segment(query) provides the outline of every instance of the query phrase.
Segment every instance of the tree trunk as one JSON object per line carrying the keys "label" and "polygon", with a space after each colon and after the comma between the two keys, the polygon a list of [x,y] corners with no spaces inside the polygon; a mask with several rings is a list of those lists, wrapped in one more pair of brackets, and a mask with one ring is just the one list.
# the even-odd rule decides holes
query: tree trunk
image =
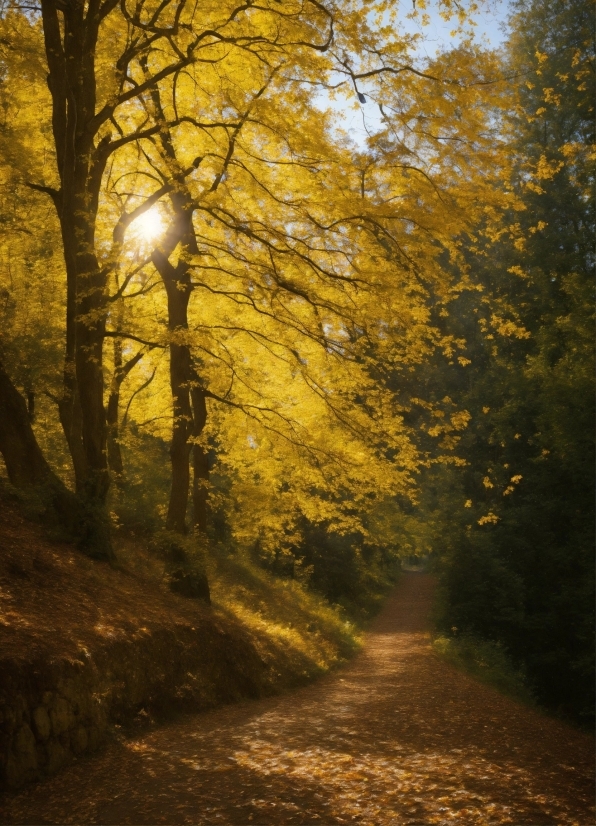
{"label": "tree trunk", "polygon": [[[198,254],[193,222],[193,201],[182,176],[169,130],[164,125],[160,132],[162,157],[168,170],[177,180],[178,188],[169,195],[173,209],[174,219],[159,249],[153,250],[152,261],[163,281],[168,300],[168,325],[171,333],[178,334],[188,330],[188,306],[192,289],[188,256]],[[172,341],[170,345],[170,379],[173,408],[173,425],[170,451],[172,471],[172,485],[166,525],[167,529],[183,533],[187,531],[186,516],[190,486],[190,437],[194,435],[195,425],[191,400],[191,392],[194,376],[190,349],[187,344]],[[165,125],[165,117],[161,103],[159,90],[156,86],[150,92],[156,120]],[[180,251],[176,267],[170,263],[169,257],[179,245]],[[141,63],[147,73],[147,59]]]}
{"label": "tree trunk", "polygon": [[40,449],[32,429],[25,401],[12,382],[2,365],[0,365],[0,451],[4,458],[10,482],[18,488],[34,487],[43,483],[52,473]]}
{"label": "tree trunk", "polygon": [[183,533],[187,531],[186,519],[190,482],[190,474],[189,463],[191,446],[188,440],[192,432],[192,412],[189,393],[190,371],[190,352],[188,347],[184,345],[170,344],[170,377],[173,405],[173,425],[170,452],[172,472],[172,483],[166,525],[167,529]]}
{"label": "tree trunk", "polygon": [[[75,307],[74,318],[67,313],[67,344],[74,352],[74,364],[67,353],[64,393],[61,408],[61,418],[66,427],[77,483],[77,493],[80,503],[81,524],[78,531],[80,548],[94,558],[112,561],[114,557],[106,500],[110,482],[107,459],[107,429],[103,398],[104,389],[103,370],[103,346],[107,312],[106,301],[107,277],[101,272],[95,255],[89,252],[93,242],[96,210],[92,202],[80,192],[82,184],[78,181],[72,186],[69,198],[62,196],[59,214],[62,229],[68,285],[75,284]],[[82,170],[79,177],[85,178]]]}
{"label": "tree trunk", "polygon": [[[170,452],[172,467],[172,485],[166,525],[167,529],[187,533],[186,517],[190,487],[190,463],[191,447],[190,438],[200,436],[206,423],[207,413],[204,393],[201,389],[193,366],[190,346],[172,341],[170,345],[170,378],[173,406],[173,426]],[[152,256],[153,263],[162,278],[166,291],[168,303],[168,322],[170,331],[175,334],[188,330],[188,307],[192,289],[189,266],[185,257],[197,254],[189,196],[178,192],[171,196],[176,219],[162,250],[155,250]],[[208,466],[206,456],[200,444],[193,447],[194,480],[193,487],[194,521],[201,531],[206,530]],[[176,267],[169,262],[167,252],[173,252],[179,240],[182,249]]]}
{"label": "tree trunk", "polygon": [[[192,446],[194,470],[193,493],[194,517],[195,524],[200,531],[206,531],[208,463],[206,455],[201,445],[190,443],[189,438],[200,436],[206,422],[207,412],[204,392],[200,387],[193,367],[191,351],[189,345],[171,341],[170,346],[170,378],[173,407],[173,428],[170,448],[172,479],[170,498],[166,523],[166,529],[183,534],[187,532],[186,516],[190,486],[190,455]],[[188,229],[181,234],[183,250],[176,267],[172,267],[164,251],[155,250],[152,257],[153,263],[163,279],[168,301],[168,319],[170,332],[178,335],[188,329],[188,305],[192,289],[189,267],[183,256],[195,243],[192,231],[192,214],[189,210],[178,213],[181,224]],[[171,589],[186,596],[201,599],[210,604],[210,591],[203,558],[199,569],[191,570],[181,567],[173,571],[170,585]]]}
{"label": "tree trunk", "polygon": [[[190,456],[192,447],[194,476],[193,493],[194,524],[201,531],[206,531],[209,469],[206,453],[200,444],[192,445],[189,440],[200,436],[206,423],[207,411],[204,392],[200,387],[193,365],[189,345],[171,342],[170,347],[170,381],[173,405],[173,426],[170,450],[172,470],[172,484],[166,524],[167,529],[183,533],[187,532],[186,517],[190,487]],[[168,300],[168,317],[170,331],[174,333],[188,329],[188,305],[192,289],[189,268],[181,256],[176,267],[172,266],[164,253],[155,250],[152,259],[163,280]],[[189,214],[185,219],[191,221]]]}
{"label": "tree trunk", "polygon": [[[82,494],[101,508],[105,503],[110,483],[107,460],[107,429],[103,398],[104,394],[103,363],[103,347],[106,319],[106,278],[101,274],[96,257],[78,250],[77,293],[77,313],[75,333],[75,359],[77,386],[82,414],[82,437],[87,469]],[[90,229],[88,220],[84,229]]]}
{"label": "tree trunk", "polygon": [[95,47],[102,18],[115,4],[116,0],[107,0],[100,6],[99,0],[60,2],[56,0],[41,0],[44,39],[48,69],[48,85],[52,98],[52,127],[61,189],[37,186],[51,196],[60,222],[67,279],[66,348],[63,396],[60,413],[63,426],[73,459],[78,495],[83,507],[80,541],[91,555],[111,559],[113,555],[106,507],[109,479],[106,450],[106,425],[103,397],[102,353],[107,311],[106,301],[107,270],[100,268],[95,252],[95,228],[103,170],[107,156],[103,149],[108,139],[94,143],[100,124],[96,119]]}
{"label": "tree trunk", "polygon": [[44,457],[32,429],[26,402],[12,382],[4,367],[0,363],[0,452],[4,459],[9,479],[12,485],[21,490],[33,492],[45,508],[47,515],[59,519],[60,523],[68,528],[73,527],[77,510],[76,498],[53,472]]}
{"label": "tree trunk", "polygon": [[58,402],[59,417],[69,450],[73,466],[75,478],[75,489],[80,493],[86,476],[86,462],[82,437],[82,416],[73,369],[73,379],[65,379],[62,396]]}
{"label": "tree trunk", "polygon": [[77,387],[75,360],[76,287],[74,275],[70,271],[67,275],[66,315],[66,335],[64,361],[62,395],[58,403],[58,408],[60,420],[72,460],[75,479],[75,489],[79,494],[82,490],[87,473],[87,464],[83,445],[82,424],[82,414]]}
{"label": "tree trunk", "polygon": [[[191,354],[188,345],[170,342],[170,381],[173,409],[173,423],[170,450],[172,477],[170,497],[166,522],[166,529],[182,533],[187,533],[186,516],[190,484],[190,456],[191,446],[189,439],[193,431],[193,417],[190,394],[191,374]],[[168,322],[170,331],[175,334],[188,329],[187,313],[191,290],[188,268],[180,261],[174,268],[162,253],[154,253],[153,260],[164,282],[168,303]]]}
{"label": "tree trunk", "polygon": [[[173,406],[173,426],[170,450],[172,473],[172,482],[166,528],[179,533],[187,533],[186,516],[190,485],[190,455],[192,446],[193,458],[193,516],[195,528],[204,534],[207,523],[207,504],[209,471],[206,453],[201,445],[189,441],[190,437],[199,438],[204,428],[207,417],[205,397],[192,363],[192,356],[189,345],[172,341],[170,345],[170,378]],[[172,197],[179,225],[184,228],[180,235],[182,250],[176,267],[171,265],[165,252],[156,249],[151,259],[163,279],[168,301],[169,330],[179,338],[181,332],[188,330],[188,306],[192,288],[189,265],[185,261],[186,253],[196,254],[196,244],[192,224],[192,212],[180,204],[178,197]],[[204,558],[198,571],[180,569],[172,572],[170,588],[187,596],[201,599],[210,604],[210,594]],[[176,245],[171,237],[169,247],[172,253]]]}

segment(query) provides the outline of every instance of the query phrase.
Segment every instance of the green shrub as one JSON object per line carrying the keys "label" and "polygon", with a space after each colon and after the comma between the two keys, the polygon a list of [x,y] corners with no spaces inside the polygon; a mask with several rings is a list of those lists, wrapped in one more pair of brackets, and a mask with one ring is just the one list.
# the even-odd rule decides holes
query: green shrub
{"label": "green shrub", "polygon": [[495,687],[504,693],[527,703],[533,704],[534,700],[523,671],[515,667],[503,646],[499,643],[485,640],[469,634],[462,634],[458,636],[439,635],[433,641],[433,650],[442,658],[480,680]]}

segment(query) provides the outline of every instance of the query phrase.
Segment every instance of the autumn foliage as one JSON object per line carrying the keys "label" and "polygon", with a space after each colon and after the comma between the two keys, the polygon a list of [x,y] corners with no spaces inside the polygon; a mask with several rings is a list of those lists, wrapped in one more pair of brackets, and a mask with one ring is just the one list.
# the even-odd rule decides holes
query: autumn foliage
{"label": "autumn foliage", "polygon": [[[426,10],[422,2],[405,18],[395,2],[295,2],[44,0],[39,4],[6,4],[0,16],[2,127],[0,131],[0,315],[0,445],[10,482],[36,498],[46,517],[67,524],[69,534],[88,555],[113,561],[115,529],[155,532],[179,582],[204,577],[205,559],[218,544],[246,554],[280,576],[293,577],[352,607],[388,574],[398,555],[438,550],[419,525],[433,525],[439,500],[443,527],[473,506],[473,530],[499,531],[506,521],[492,500],[480,504],[469,475],[483,473],[485,491],[500,485],[517,504],[528,473],[499,454],[504,417],[556,441],[573,478],[578,432],[591,420],[587,411],[570,430],[558,405],[569,369],[583,371],[591,355],[574,337],[575,313],[585,313],[585,250],[572,261],[559,255],[549,298],[547,253],[554,209],[533,202],[562,181],[565,205],[587,198],[586,130],[573,125],[556,133],[556,147],[539,148],[543,113],[567,111],[562,84],[588,97],[590,79],[582,74],[588,45],[580,38],[567,66],[554,65],[558,44],[539,45],[523,28],[523,3],[507,57],[478,46],[467,32],[469,8],[444,0],[440,11],[461,32],[457,48],[422,58],[419,36],[403,25]],[[342,111],[375,112],[368,139],[355,142],[346,131]],[[503,576],[504,587],[524,599],[533,562],[523,549],[524,573]],[[508,398],[503,415],[483,420],[480,410],[499,407],[493,396]],[[476,551],[459,559],[443,554],[450,573],[474,560]],[[538,409],[528,412],[519,400],[537,385]],[[556,470],[544,484],[544,497],[557,502]],[[526,68],[523,38],[531,40],[537,64]],[[533,516],[516,515],[532,545]],[[472,617],[469,627],[493,637],[499,633]],[[519,79],[550,71],[549,85]],[[582,394],[587,379],[579,377],[568,392]],[[521,463],[540,461],[533,447]],[[510,367],[517,378],[502,391]]]}

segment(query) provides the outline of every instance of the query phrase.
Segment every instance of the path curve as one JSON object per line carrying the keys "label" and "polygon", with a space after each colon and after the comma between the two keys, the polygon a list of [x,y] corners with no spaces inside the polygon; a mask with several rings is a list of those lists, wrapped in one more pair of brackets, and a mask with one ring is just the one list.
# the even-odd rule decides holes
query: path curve
{"label": "path curve", "polygon": [[125,743],[112,745],[98,757],[81,760],[63,773],[4,802],[0,822],[27,824],[366,824],[510,824],[524,826],[543,824],[593,825],[593,738],[514,702],[436,659],[430,648],[427,624],[434,580],[428,575],[407,572],[368,634],[365,648],[348,666],[307,687],[276,698],[248,702],[181,719]]}

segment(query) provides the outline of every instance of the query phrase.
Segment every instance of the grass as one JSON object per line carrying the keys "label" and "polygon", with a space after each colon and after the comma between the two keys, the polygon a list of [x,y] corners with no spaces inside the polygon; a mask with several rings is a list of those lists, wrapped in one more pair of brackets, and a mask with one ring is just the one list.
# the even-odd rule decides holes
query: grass
{"label": "grass", "polygon": [[[244,628],[258,647],[261,640],[263,654],[268,660],[273,652],[279,652],[279,669],[301,681],[320,675],[345,661],[359,649],[363,640],[363,621],[351,615],[340,605],[331,605],[322,597],[297,580],[276,576],[256,564],[247,553],[219,544],[210,547],[194,548],[194,552],[200,559],[198,564],[206,569],[213,609]],[[166,564],[155,552],[155,542],[121,534],[117,539],[118,566],[142,580],[152,580],[166,590],[168,577]],[[194,541],[189,536],[184,542],[190,556],[193,552]]]}
{"label": "grass", "polygon": [[[308,588],[307,583],[287,577],[281,577],[263,568],[247,552],[232,548],[224,543],[200,545],[190,536],[181,540],[192,564],[206,569],[210,588],[214,620],[218,615],[232,622],[230,627],[242,629],[279,677],[276,681],[279,688],[316,677],[343,663],[357,652],[362,645],[365,626],[382,605],[386,593],[393,583],[371,572],[362,589],[362,604],[353,605],[330,604],[323,596]],[[167,538],[164,531],[149,532],[133,530],[116,522],[113,534],[117,560],[112,569],[114,576],[124,575],[122,582],[131,583],[141,594],[145,584],[158,588],[164,598],[164,610],[170,599],[168,565],[161,546]],[[35,522],[37,517],[19,495],[13,505]],[[80,566],[94,567],[85,556],[74,555]],[[47,537],[50,545],[55,538]]]}
{"label": "grass", "polygon": [[276,577],[264,570],[240,553],[228,554],[216,551],[208,557],[207,564],[213,603],[238,620],[249,629],[259,633],[265,633],[299,656],[312,662],[313,673],[324,671],[343,661],[360,647],[362,640],[362,628],[348,618],[342,607],[329,605],[324,599],[295,580]]}

